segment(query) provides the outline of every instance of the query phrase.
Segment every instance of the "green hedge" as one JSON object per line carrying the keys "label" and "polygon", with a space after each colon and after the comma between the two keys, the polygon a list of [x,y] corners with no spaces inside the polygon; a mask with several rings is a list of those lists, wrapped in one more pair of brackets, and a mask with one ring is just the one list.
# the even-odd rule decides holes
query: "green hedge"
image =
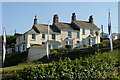
{"label": "green hedge", "polygon": [[[44,63],[46,63],[54,61],[58,61],[59,59],[63,59],[62,60],[67,57],[71,59],[72,60],[79,59],[81,57],[85,58],[83,57],[89,57],[91,55],[95,55],[93,54],[98,53],[98,48],[96,47],[89,47],[91,48],[81,49],[75,49],[71,50],[73,49],[69,50],[66,48],[55,49],[51,50],[51,54],[49,55],[50,57],[49,61],[45,55],[43,58],[38,61],[40,61]],[[110,47],[102,47],[104,48],[99,48],[99,53],[101,53],[110,51]],[[120,45],[116,45],[118,46],[114,46],[114,50],[120,49]],[[102,45],[101,43],[100,45]]]}
{"label": "green hedge", "polygon": [[4,67],[18,65],[16,64],[22,63],[26,61],[27,61],[27,59],[28,53],[26,52],[21,52],[23,53],[18,52],[16,53],[7,54],[5,60]]}
{"label": "green hedge", "polygon": [[73,47],[70,45],[65,45],[65,48],[70,49]]}
{"label": "green hedge", "polygon": [[76,59],[77,60],[72,60],[68,58],[66,58],[62,61],[63,60],[59,60],[59,62],[52,62],[52,64],[47,65],[49,66],[44,66],[40,65],[35,67],[28,67],[23,70],[24,71],[19,72],[15,72],[15,73],[16,74],[12,75],[14,79],[10,79],[13,80],[95,80],[102,79],[100,80],[107,79],[111,79],[111,78],[116,80],[120,79],[118,72],[118,68],[120,64],[118,59],[120,54],[120,49],[119,51],[115,50],[117,51],[108,52],[102,53],[103,54],[98,53],[92,56],[86,58]]}

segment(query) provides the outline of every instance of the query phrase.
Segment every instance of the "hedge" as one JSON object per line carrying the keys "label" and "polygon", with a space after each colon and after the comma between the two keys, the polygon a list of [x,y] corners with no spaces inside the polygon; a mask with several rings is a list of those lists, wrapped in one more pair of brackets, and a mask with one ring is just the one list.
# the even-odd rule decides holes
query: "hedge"
{"label": "hedge", "polygon": [[[14,75],[12,75],[14,79],[10,79],[13,80],[95,80],[102,79],[100,80],[106,79],[110,79],[115,80],[113,79],[117,80],[120,79],[118,72],[118,68],[120,67],[120,64],[118,59],[120,54],[120,49],[119,51],[115,50],[117,51],[108,52],[102,53],[103,54],[97,53],[95,55],[85,58],[83,58],[72,60],[70,58],[66,58],[63,60],[59,60],[59,62],[52,62],[52,64],[47,65],[49,66],[44,66],[40,65],[35,67],[28,67],[24,68],[24,70],[20,72],[15,72]],[[116,74],[115,72],[116,70]]]}
{"label": "hedge", "polygon": [[5,60],[4,67],[12,66],[16,65],[20,63],[26,62],[27,60],[28,53],[26,52],[21,52],[23,53],[17,52],[15,53],[7,54]]}

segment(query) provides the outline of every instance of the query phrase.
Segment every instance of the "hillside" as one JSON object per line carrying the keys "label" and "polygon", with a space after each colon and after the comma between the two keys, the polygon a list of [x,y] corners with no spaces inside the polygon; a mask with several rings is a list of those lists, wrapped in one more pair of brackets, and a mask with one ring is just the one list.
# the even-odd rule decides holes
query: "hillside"
{"label": "hillside", "polygon": [[[114,49],[114,51],[110,51],[109,46],[109,41],[107,41],[105,40],[104,42],[99,44],[92,47],[89,47],[85,49],[79,50],[81,49],[69,49],[65,48],[55,49],[51,50],[50,57],[49,61],[48,59],[47,61],[46,56],[41,59],[38,61],[32,62],[28,62],[27,59],[27,52],[20,53],[16,53],[10,54],[6,56],[6,66],[10,66],[4,68],[3,76],[3,80],[10,80],[8,79],[15,80],[42,80],[47,78],[48,79],[52,79],[56,80],[57,79],[68,80],[72,79],[81,80],[81,78],[88,78],[89,80],[93,80],[93,78],[102,78],[104,79],[109,78],[113,78],[120,79],[120,76],[118,72],[118,68],[120,67],[120,64],[118,59],[120,54],[120,40],[113,41]],[[98,52],[98,48],[96,47],[99,45],[99,53],[96,52]]]}
{"label": "hillside", "polygon": [[[84,58],[85,57],[89,57],[90,55],[94,55],[97,51],[98,53],[98,50],[97,45],[92,46],[94,47],[88,47],[85,49],[70,49],[64,48],[54,49],[50,51],[51,53],[50,52],[49,57],[50,57],[48,61],[47,56],[45,56],[39,60],[39,62],[46,63],[53,62],[51,61],[56,61],[56,62],[61,59],[63,60],[67,57],[71,59],[72,60],[79,59],[80,57]],[[23,53],[15,52],[17,53],[8,54],[7,53],[6,58],[4,66],[6,67],[13,66],[23,63],[27,62],[27,58],[28,52],[21,52]],[[108,52],[110,49],[109,44],[109,40],[107,40],[103,41],[104,42],[98,44],[99,46],[99,53]],[[115,40],[117,41],[113,41],[114,50],[116,50],[120,49],[120,40]],[[37,60],[36,62],[38,62]]]}

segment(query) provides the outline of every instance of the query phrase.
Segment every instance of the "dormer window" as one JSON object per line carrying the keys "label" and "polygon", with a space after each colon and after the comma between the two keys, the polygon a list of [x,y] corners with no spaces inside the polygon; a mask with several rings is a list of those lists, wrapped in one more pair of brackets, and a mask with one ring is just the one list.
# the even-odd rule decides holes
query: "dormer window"
{"label": "dormer window", "polygon": [[52,39],[55,40],[56,39],[56,35],[54,34],[52,34]]}
{"label": "dormer window", "polygon": [[42,39],[45,39],[45,34],[42,34]]}
{"label": "dormer window", "polygon": [[79,40],[80,37],[80,33],[78,31],[77,33],[77,37]]}
{"label": "dormer window", "polygon": [[25,42],[25,35],[23,37]]}
{"label": "dormer window", "polygon": [[68,31],[68,37],[72,37],[72,32],[70,31]]}
{"label": "dormer window", "polygon": [[85,38],[83,38],[82,41],[82,45],[85,45]]}
{"label": "dormer window", "polygon": [[36,38],[35,34],[32,34],[32,39],[35,39]]}
{"label": "dormer window", "polygon": [[93,35],[94,33],[93,34],[93,29],[90,29],[90,34]]}
{"label": "dormer window", "polygon": [[82,34],[85,35],[85,28],[82,28]]}

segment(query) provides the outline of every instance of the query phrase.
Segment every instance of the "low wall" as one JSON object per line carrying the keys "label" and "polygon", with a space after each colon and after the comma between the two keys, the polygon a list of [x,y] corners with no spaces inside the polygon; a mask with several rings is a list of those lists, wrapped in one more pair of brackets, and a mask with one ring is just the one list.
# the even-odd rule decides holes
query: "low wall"
{"label": "low wall", "polygon": [[40,59],[46,55],[47,54],[46,50],[46,46],[32,46],[34,47],[30,47],[30,49],[28,51],[28,60],[31,61],[35,61]]}

